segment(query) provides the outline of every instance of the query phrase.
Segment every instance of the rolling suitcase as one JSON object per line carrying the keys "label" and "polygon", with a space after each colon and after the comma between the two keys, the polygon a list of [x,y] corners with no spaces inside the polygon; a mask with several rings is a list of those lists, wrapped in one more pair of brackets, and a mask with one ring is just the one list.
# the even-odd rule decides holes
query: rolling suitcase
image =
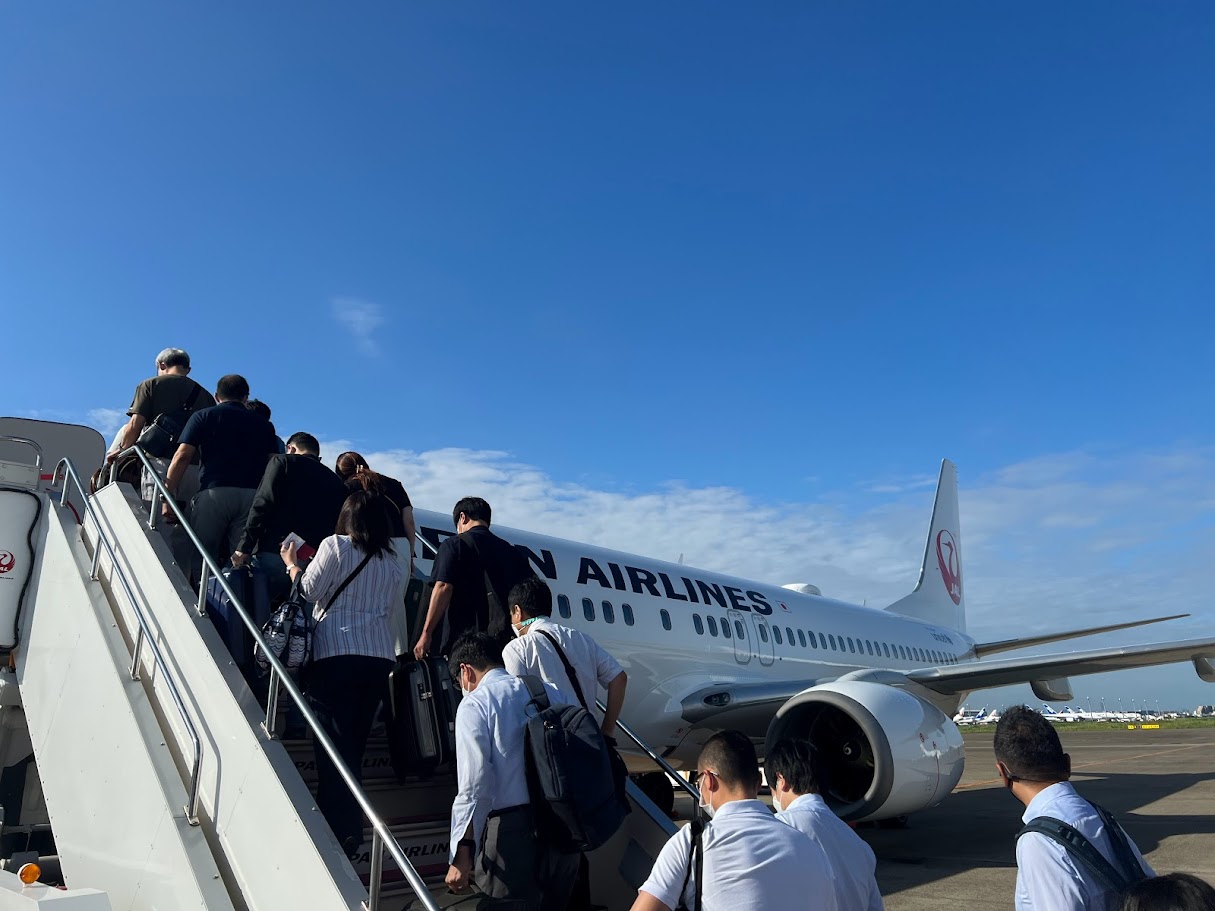
{"label": "rolling suitcase", "polygon": [[389,677],[391,712],[388,724],[390,752],[395,772],[399,778],[431,774],[438,765],[455,760],[455,713],[459,697],[449,672],[447,660],[439,656],[429,656],[422,660],[398,660]]}
{"label": "rolling suitcase", "polygon": [[[237,666],[248,676],[253,671],[253,639],[246,626],[231,608],[231,601],[216,579],[211,579],[208,584],[206,603],[207,613],[224,640]],[[265,572],[247,564],[240,567],[227,566],[222,570],[222,574],[260,629],[270,618],[270,602],[268,581]]]}

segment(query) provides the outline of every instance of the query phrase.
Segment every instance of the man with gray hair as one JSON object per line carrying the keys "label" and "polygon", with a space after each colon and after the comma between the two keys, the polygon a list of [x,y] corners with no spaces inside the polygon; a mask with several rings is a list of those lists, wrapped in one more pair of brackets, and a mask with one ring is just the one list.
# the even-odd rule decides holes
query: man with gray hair
{"label": "man with gray hair", "polygon": [[[159,422],[175,422],[179,433],[192,414],[215,405],[214,397],[204,388],[188,376],[191,368],[189,353],[182,349],[169,347],[160,352],[156,359],[156,375],[140,383],[136,388],[132,404],[128,410],[129,420],[119,435],[117,446],[107,455],[107,462],[113,462],[119,454],[134,445],[147,428]],[[188,502],[199,490],[199,466],[196,458],[183,475],[179,489],[179,498]],[[159,527],[180,562],[188,556],[179,529],[162,522]],[[163,479],[176,446],[175,439],[171,448],[162,455],[149,452],[149,457]],[[146,506],[150,506],[154,487],[151,477],[145,468],[141,485],[141,496]]]}

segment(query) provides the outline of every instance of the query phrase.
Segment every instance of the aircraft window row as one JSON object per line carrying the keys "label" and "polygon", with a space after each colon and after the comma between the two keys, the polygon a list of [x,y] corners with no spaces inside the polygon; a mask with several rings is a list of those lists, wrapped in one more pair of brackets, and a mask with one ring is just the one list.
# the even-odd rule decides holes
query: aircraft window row
{"label": "aircraft window row", "polygon": [[[569,620],[572,616],[572,608],[569,598],[562,594],[557,597],[558,611],[561,618]],[[601,615],[604,622],[609,623],[616,623],[615,607],[611,602],[604,600],[601,605]],[[625,625],[632,627],[635,623],[635,614],[630,604],[624,602],[620,607],[620,613]],[[585,597],[582,602],[584,616],[587,621],[592,622],[596,621],[596,608],[593,600]],[[662,611],[666,618],[664,624],[666,629],[670,630],[669,615]]]}
{"label": "aircraft window row", "polygon": [[[804,630],[771,625],[771,640],[777,645],[828,650],[918,663],[957,664],[958,658],[939,651],[849,637]],[[693,626],[697,635],[731,638],[730,621],[724,618],[720,622],[712,615],[701,616],[698,612],[692,614]],[[734,631],[738,639],[746,639],[745,626],[740,620],[734,620]],[[767,643],[769,639],[768,625],[759,623],[758,634],[762,642]]]}

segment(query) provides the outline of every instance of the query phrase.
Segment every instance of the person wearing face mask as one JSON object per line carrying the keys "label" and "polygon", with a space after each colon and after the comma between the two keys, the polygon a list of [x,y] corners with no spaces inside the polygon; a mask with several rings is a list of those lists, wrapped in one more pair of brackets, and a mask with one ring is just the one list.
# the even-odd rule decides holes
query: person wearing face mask
{"label": "person wearing face mask", "polygon": [[819,785],[813,770],[813,749],[808,741],[785,739],[778,742],[765,756],[766,773],[778,819],[803,833],[822,848],[830,864],[839,911],[882,911],[883,903],[875,877],[876,860],[873,850],[843,821],[830,809],[819,793]]}
{"label": "person wearing face mask", "polygon": [[[524,682],[506,672],[497,640],[485,632],[470,632],[455,640],[449,654],[449,666],[464,695],[456,712],[456,760],[458,792],[452,807],[447,885],[456,894],[468,890],[471,880],[489,898],[521,900],[532,911],[562,908],[543,872],[551,867],[548,848],[536,838],[525,764],[526,709],[531,698]],[[557,690],[546,683],[552,702],[558,702]]]}
{"label": "person wearing face mask", "polygon": [[[581,706],[593,713],[600,686],[606,691],[606,706],[601,725],[604,738],[615,747],[614,731],[626,694],[627,676],[617,661],[590,636],[580,631],[552,622],[552,593],[545,581],[533,575],[512,587],[507,599],[508,617],[516,638],[505,646],[502,656],[506,670],[514,676],[535,675],[559,691],[561,703]],[[552,871],[554,882],[573,883],[572,901],[565,907],[572,911],[591,908],[589,866],[584,855],[564,855],[558,858],[559,868]]]}
{"label": "person wearing face mask", "polygon": [[697,765],[702,809],[713,819],[704,828],[701,839],[703,878],[698,909],[695,859],[692,850],[691,827],[684,827],[664,845],[648,879],[641,887],[631,911],[671,911],[681,906],[694,911],[794,911],[838,911],[829,863],[823,849],[799,831],[777,819],[757,797],[760,780],[758,759],[750,739],[739,731],[724,731],[711,736],[700,753]]}
{"label": "person wearing face mask", "polygon": [[1006,789],[1026,807],[1022,820],[1027,824],[1016,841],[1017,878],[1015,904],[1017,911],[1109,911],[1119,907],[1119,893],[1101,882],[1087,863],[1038,827],[1047,822],[1064,824],[1090,845],[1113,868],[1111,872],[1133,881],[1155,875],[1132,840],[1109,815],[1082,798],[1069,781],[1071,773],[1070,757],[1063,750],[1057,730],[1041,714],[1023,705],[1005,711],[997,725],[993,743],[997,770]]}

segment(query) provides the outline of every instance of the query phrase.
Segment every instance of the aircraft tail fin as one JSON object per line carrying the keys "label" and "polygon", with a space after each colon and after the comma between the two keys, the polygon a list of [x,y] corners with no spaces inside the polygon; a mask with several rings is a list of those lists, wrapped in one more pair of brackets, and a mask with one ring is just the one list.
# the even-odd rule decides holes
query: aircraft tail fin
{"label": "aircraft tail fin", "polygon": [[950,460],[943,460],[941,468],[926,549],[917,584],[912,593],[886,608],[891,612],[960,631],[965,631],[965,604],[963,590],[956,466]]}

